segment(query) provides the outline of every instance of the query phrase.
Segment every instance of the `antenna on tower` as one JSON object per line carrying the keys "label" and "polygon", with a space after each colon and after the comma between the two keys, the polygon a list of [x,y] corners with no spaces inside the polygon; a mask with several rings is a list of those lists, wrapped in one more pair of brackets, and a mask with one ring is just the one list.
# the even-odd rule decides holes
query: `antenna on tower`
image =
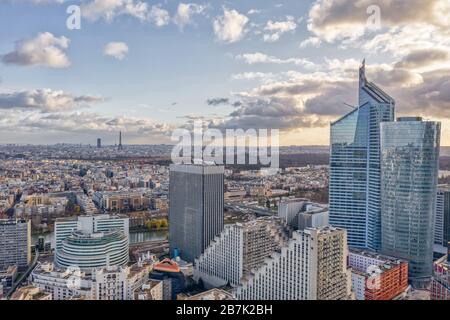
{"label": "antenna on tower", "polygon": [[344,106],[345,105],[353,109],[357,109],[357,107],[356,107],[344,102]]}

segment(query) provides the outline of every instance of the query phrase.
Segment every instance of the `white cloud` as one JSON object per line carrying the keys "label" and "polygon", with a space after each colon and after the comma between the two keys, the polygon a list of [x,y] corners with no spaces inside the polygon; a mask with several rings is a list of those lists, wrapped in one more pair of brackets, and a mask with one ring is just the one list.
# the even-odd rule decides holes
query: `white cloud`
{"label": "white cloud", "polygon": [[100,102],[104,100],[102,97],[89,95],[75,96],[70,93],[65,92],[61,90],[54,90],[45,88],[47,89],[37,89],[4,93],[0,93],[0,109],[12,109],[35,110],[46,112],[58,112],[66,110],[76,109],[89,106],[91,104]]}
{"label": "white cloud", "polygon": [[380,25],[381,29],[395,27],[399,27],[416,24],[427,24],[443,30],[450,28],[450,2],[447,0],[430,0],[426,1],[420,0],[379,0],[375,2],[372,0],[316,0],[309,11],[308,28],[316,36],[325,41],[332,43],[343,40],[348,40],[353,41],[360,38],[367,33],[373,31],[373,25],[368,22],[371,14],[367,13],[368,8],[373,5],[377,5],[380,10]]}
{"label": "white cloud", "polygon": [[110,42],[105,46],[104,50],[104,54],[106,55],[111,56],[119,60],[122,60],[128,52],[129,49],[125,42]]}
{"label": "white cloud", "polygon": [[250,19],[244,15],[235,10],[230,10],[224,7],[223,10],[223,15],[216,17],[213,21],[213,26],[216,37],[219,41],[228,43],[232,43],[242,40],[246,32],[245,28]]}
{"label": "white cloud", "polygon": [[314,63],[304,58],[293,58],[281,59],[277,57],[267,55],[259,52],[249,53],[237,55],[235,59],[243,61],[246,63],[251,65],[256,64],[267,64],[271,63],[274,64],[293,64],[297,65],[302,66],[309,69],[313,69],[317,66]]}
{"label": "white cloud", "polygon": [[174,18],[174,22],[180,29],[184,29],[184,27],[188,25],[193,23],[192,19],[194,15],[203,14],[207,6],[191,3],[180,3],[177,8],[177,12]]}
{"label": "white cloud", "polygon": [[149,13],[149,19],[152,23],[158,27],[161,27],[166,25],[169,24],[170,20],[170,16],[167,10],[163,9],[162,9],[160,5],[155,5],[154,7],[153,5]]}
{"label": "white cloud", "polygon": [[300,48],[305,48],[309,46],[315,47],[319,47],[321,45],[322,41],[317,37],[310,37],[304,40],[300,43]]}
{"label": "white cloud", "polygon": [[2,62],[6,64],[29,65],[38,65],[56,68],[64,68],[70,66],[70,62],[66,54],[66,51],[69,45],[70,41],[69,39],[63,36],[59,37],[55,37],[52,33],[44,32],[39,34],[34,38],[21,40],[16,43],[14,51],[13,51],[1,56]]}
{"label": "white cloud", "polygon": [[145,117],[107,116],[94,113],[81,112],[61,113],[44,113],[33,111],[10,111],[6,110],[4,116],[0,120],[0,131],[20,130],[22,132],[40,132],[46,134],[50,132],[66,133],[87,134],[103,134],[112,133],[116,135],[119,130],[126,133],[128,138],[135,137],[149,136],[153,137],[166,137],[171,131],[172,127],[164,123],[159,123]]}
{"label": "white cloud", "polygon": [[56,4],[60,4],[65,2],[65,0],[4,0],[2,1],[14,4],[22,4],[22,3],[26,4],[28,3],[38,5]]}
{"label": "white cloud", "polygon": [[253,72],[243,72],[245,73],[240,73],[232,75],[232,79],[235,80],[263,80],[270,79],[274,77],[274,75],[273,73]]}
{"label": "white cloud", "polygon": [[[232,94],[239,103],[239,107],[223,119],[223,126],[240,126],[244,128],[264,126],[279,128],[280,130],[289,131],[310,127],[322,127],[327,125],[338,117],[343,115],[347,110],[343,103],[357,104],[355,93],[358,89],[358,68],[361,62],[354,59],[325,59],[320,70],[310,73],[294,71],[275,73],[261,73],[255,72],[236,74],[233,79],[261,80],[262,84],[248,90]],[[429,118],[442,119],[450,117],[450,65],[442,63],[449,60],[448,52],[436,49],[430,50],[419,50],[391,63],[373,64],[366,64],[368,79],[381,87],[397,101],[397,114],[406,115],[419,115]],[[248,61],[253,63],[280,62],[278,58],[262,55],[246,56]],[[434,66],[434,70],[423,72],[418,70],[425,65]],[[447,66],[442,69],[438,66]]]}
{"label": "white cloud", "polygon": [[295,32],[297,25],[292,16],[287,16],[285,21],[277,21],[275,22],[271,20],[268,21],[264,29],[264,30],[268,33],[264,34],[263,38],[265,42],[273,42],[278,41],[283,34],[289,32]]}
{"label": "white cloud", "polygon": [[124,15],[128,15],[136,18],[141,21],[145,21],[148,17],[149,7],[147,3],[139,0],[92,0],[91,2],[83,3],[81,9],[82,16],[91,21],[95,21],[101,19],[103,19],[109,22],[113,21],[117,16]]}
{"label": "white cloud", "polygon": [[261,10],[257,9],[250,9],[247,13],[248,15],[252,15],[261,13]]}

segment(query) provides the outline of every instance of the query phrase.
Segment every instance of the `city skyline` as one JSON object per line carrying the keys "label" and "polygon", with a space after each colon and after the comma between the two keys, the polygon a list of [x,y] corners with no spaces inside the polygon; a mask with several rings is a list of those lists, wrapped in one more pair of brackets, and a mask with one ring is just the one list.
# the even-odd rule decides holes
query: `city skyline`
{"label": "city skyline", "polygon": [[[380,13],[379,27],[369,24],[376,11],[369,10],[372,2],[363,0],[358,7],[353,1],[281,1],[276,4],[269,1],[229,3],[163,1],[159,2],[113,0],[54,1],[8,0],[0,3],[0,107],[4,117],[0,120],[1,143],[25,143],[40,144],[92,142],[101,137],[104,145],[114,145],[121,130],[127,144],[152,144],[169,143],[172,130],[179,127],[189,127],[194,119],[201,118],[214,128],[273,128],[281,130],[280,145],[329,145],[329,124],[350,108],[344,104],[357,105],[357,68],[366,56],[368,77],[397,99],[397,116],[415,115],[442,122],[442,146],[450,146],[449,93],[450,41],[446,31],[449,27],[448,2],[442,0],[426,1],[374,1]],[[69,30],[66,26],[67,6],[81,3],[81,30]]]}
{"label": "city skyline", "polygon": [[[272,301],[343,300],[450,300],[450,0],[283,0],[279,1],[139,0],[0,0],[0,237],[0,300],[104,300],[179,301],[163,309],[181,315],[272,315]],[[235,300],[212,309],[205,300]],[[201,306],[189,306],[190,300],[203,300]]]}

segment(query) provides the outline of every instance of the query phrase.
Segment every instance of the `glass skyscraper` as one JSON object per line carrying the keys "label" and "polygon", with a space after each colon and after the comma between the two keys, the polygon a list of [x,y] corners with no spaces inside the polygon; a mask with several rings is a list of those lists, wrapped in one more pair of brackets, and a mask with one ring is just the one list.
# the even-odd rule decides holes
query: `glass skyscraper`
{"label": "glass skyscraper", "polygon": [[381,242],[380,197],[380,123],[386,121],[394,121],[395,101],[372,82],[367,81],[365,73],[365,61],[359,70],[359,106],[335,122],[331,124],[330,191],[330,224],[334,226],[348,229],[348,246],[378,250]]}
{"label": "glass skyscraper", "polygon": [[381,213],[381,228],[382,234],[381,251],[386,254],[409,260],[409,276],[415,285],[421,286],[421,284],[429,280],[432,274],[434,217],[436,205],[440,140],[440,122],[424,121],[420,118],[399,118],[397,122],[385,123],[381,124]]}

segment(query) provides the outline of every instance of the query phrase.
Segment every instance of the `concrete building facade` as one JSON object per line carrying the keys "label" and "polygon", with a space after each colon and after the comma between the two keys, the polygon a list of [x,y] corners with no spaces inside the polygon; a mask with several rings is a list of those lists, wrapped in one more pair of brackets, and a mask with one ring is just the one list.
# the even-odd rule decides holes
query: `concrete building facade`
{"label": "concrete building facade", "polygon": [[224,167],[211,165],[170,165],[169,199],[169,233],[171,253],[174,249],[178,250],[182,259],[186,261],[192,262],[203,253],[204,249],[209,245],[210,241],[216,237],[223,230],[224,220]]}

